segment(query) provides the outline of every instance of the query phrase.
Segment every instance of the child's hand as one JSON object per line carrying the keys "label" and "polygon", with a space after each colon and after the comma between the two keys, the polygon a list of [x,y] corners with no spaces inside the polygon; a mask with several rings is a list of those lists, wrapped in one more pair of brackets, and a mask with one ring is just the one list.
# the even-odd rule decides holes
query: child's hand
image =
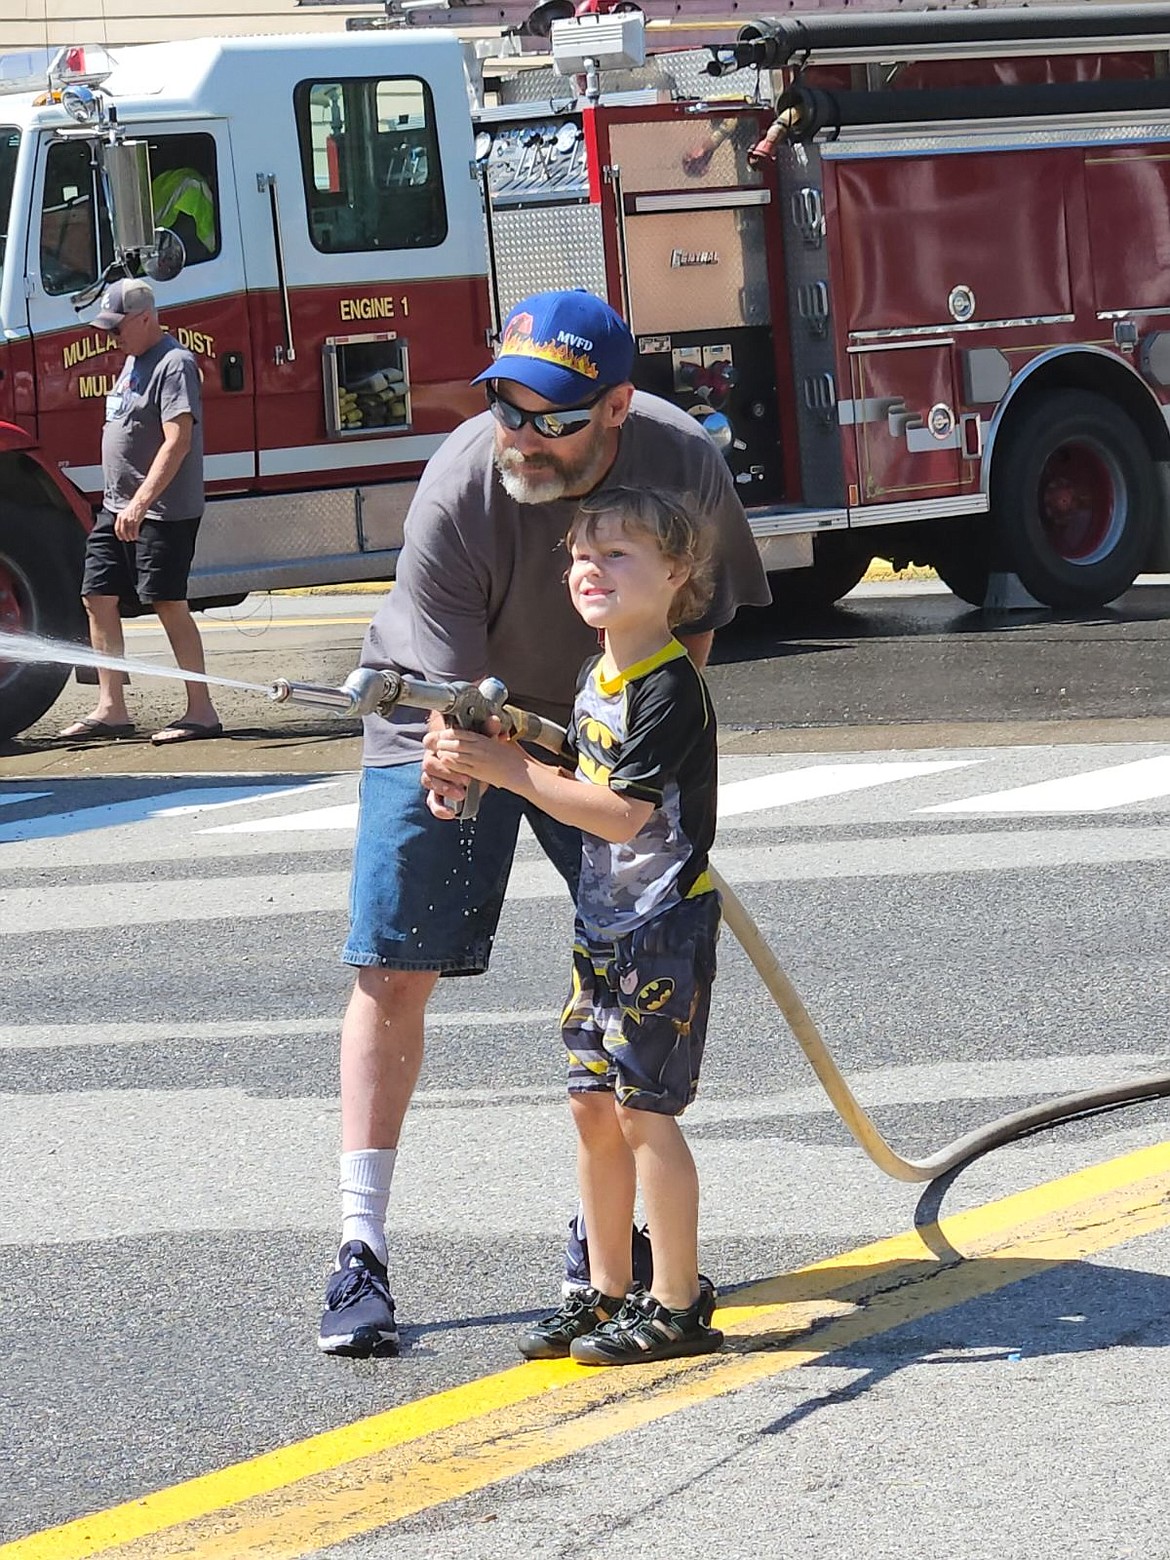
{"label": "child's hand", "polygon": [[435,746],[436,756],[453,771],[469,776],[483,783],[511,789],[526,776],[527,760],[521,748],[504,735],[488,735],[459,728],[447,728],[438,734]]}

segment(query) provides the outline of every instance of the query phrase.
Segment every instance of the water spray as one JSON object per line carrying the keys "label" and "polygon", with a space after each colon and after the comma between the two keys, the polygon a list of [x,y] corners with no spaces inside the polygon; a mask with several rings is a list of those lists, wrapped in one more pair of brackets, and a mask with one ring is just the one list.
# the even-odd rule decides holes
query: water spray
{"label": "water spray", "polygon": [[235,688],[245,691],[268,693],[268,686],[210,674],[204,674],[133,658],[113,656],[76,643],[0,630],[0,660],[28,664],[49,664],[92,667],[143,675]]}

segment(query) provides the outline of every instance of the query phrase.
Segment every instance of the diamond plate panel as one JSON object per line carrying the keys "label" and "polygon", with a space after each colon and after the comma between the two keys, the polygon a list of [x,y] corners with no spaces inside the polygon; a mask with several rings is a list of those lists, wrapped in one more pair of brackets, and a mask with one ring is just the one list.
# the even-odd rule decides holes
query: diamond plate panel
{"label": "diamond plate panel", "polygon": [[623,192],[628,195],[643,191],[683,191],[732,187],[760,187],[763,182],[763,171],[748,167],[747,154],[760,136],[758,116],[732,113],[721,115],[714,113],[665,123],[612,125],[610,132],[610,159],[620,167]]}
{"label": "diamond plate panel", "polygon": [[[705,48],[654,54],[643,69],[600,72],[601,96],[620,92],[655,91],[686,100],[705,100],[715,91],[721,96],[739,96],[750,101],[757,87],[757,73],[754,68],[731,72],[716,82],[704,71],[710,56]],[[521,69],[494,84],[500,104],[542,101],[563,105],[572,103],[575,95],[574,78],[558,75],[550,66]]]}
{"label": "diamond plate panel", "polygon": [[588,205],[498,211],[493,215],[501,309],[505,315],[520,299],[538,291],[583,287],[602,296],[607,292],[600,208]]}
{"label": "diamond plate panel", "polygon": [[199,533],[192,570],[205,573],[294,562],[331,555],[357,553],[359,549],[356,503],[353,491],[330,491],[224,501],[208,505]]}
{"label": "diamond plate panel", "polygon": [[686,211],[631,216],[626,221],[631,303],[631,327],[639,334],[657,334],[767,324],[770,318],[762,223],[766,208],[748,208]]}
{"label": "diamond plate panel", "polygon": [[[538,102],[546,103],[557,110],[570,109],[578,104],[575,77],[559,75],[549,66],[523,69],[492,83],[498,102],[503,105]],[[600,88],[603,96],[616,92],[648,89],[670,94],[674,82],[665,71],[653,65],[644,69],[634,71],[604,70],[600,72]]]}
{"label": "diamond plate panel", "polygon": [[406,481],[359,489],[362,548],[367,552],[402,548],[405,518],[417,485],[414,481]]}
{"label": "diamond plate panel", "polygon": [[[750,102],[760,86],[759,74],[753,67],[732,71],[716,79],[708,75],[705,68],[711,57],[705,46],[654,55],[655,66],[669,74],[676,96],[684,100],[705,101],[716,95],[720,98],[739,98]],[[763,85],[767,90],[768,78],[766,72]],[[769,102],[775,94],[766,92]],[[712,32],[709,41],[716,42]]]}

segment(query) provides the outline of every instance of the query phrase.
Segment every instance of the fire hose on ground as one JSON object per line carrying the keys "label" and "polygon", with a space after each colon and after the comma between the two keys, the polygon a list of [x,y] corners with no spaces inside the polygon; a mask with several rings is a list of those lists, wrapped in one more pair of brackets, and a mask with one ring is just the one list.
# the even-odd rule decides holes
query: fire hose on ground
{"label": "fire hose on ground", "polygon": [[[1170,1095],[1170,1073],[1158,1073],[1044,1101],[1009,1114],[965,1134],[920,1161],[903,1157],[890,1145],[854,1095],[796,989],[737,895],[712,865],[710,877],[722,900],[723,918],[764,983],[840,1119],[869,1159],[888,1176],[906,1182],[930,1182],[988,1151],[1053,1124],[1127,1105]],[[326,708],[340,715],[389,714],[397,705],[440,713],[449,723],[474,730],[494,715],[507,735],[560,753],[565,734],[561,726],[510,704],[506,687],[494,678],[477,684],[429,682],[388,670],[357,668],[339,688],[279,680],[269,690],[272,700]],[[471,787],[459,815],[466,820],[474,818],[479,803],[479,786]]]}

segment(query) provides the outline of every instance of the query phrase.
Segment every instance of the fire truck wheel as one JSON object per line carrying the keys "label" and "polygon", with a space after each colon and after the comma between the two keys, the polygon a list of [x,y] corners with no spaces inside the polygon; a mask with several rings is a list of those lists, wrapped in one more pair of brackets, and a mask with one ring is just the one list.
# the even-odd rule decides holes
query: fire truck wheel
{"label": "fire truck wheel", "polygon": [[[0,632],[31,634],[72,642],[85,641],[84,615],[79,598],[84,539],[76,522],[51,509],[15,509],[0,507]],[[53,706],[70,674],[69,666],[7,662],[0,655],[0,741],[9,740],[36,722]]]}
{"label": "fire truck wheel", "polygon": [[863,578],[872,560],[872,552],[859,545],[856,537],[827,534],[813,539],[814,559],[813,567],[769,574],[773,607],[791,615],[805,615],[827,609],[853,589]]}
{"label": "fire truck wheel", "polygon": [[992,474],[993,552],[1036,599],[1056,609],[1102,606],[1127,590],[1149,556],[1159,504],[1154,460],[1140,433],[1125,412],[1103,396],[1080,390],[1063,390],[1036,401],[1017,421]]}

